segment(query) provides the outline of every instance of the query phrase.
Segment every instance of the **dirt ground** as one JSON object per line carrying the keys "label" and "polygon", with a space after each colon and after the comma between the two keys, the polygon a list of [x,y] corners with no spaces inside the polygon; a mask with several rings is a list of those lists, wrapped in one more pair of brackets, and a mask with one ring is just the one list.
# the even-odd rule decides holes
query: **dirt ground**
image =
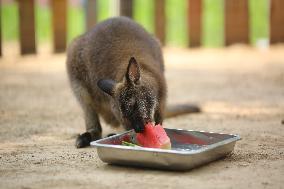
{"label": "dirt ground", "polygon": [[[267,188],[284,188],[284,122],[284,97],[284,47],[279,46],[268,50],[260,50],[239,46],[226,49],[213,49],[185,50],[168,48],[164,50],[166,63],[166,76],[168,83],[168,103],[190,103],[199,104],[204,112],[197,114],[188,115],[166,120],[164,126],[166,127],[239,134],[243,139],[236,144],[234,153],[225,158],[187,172],[175,172],[107,165],[99,160],[95,148],[75,149],[74,144],[76,135],[84,131],[84,123],[81,111],[70,90],[65,73],[65,55],[52,55],[48,53],[41,53],[36,56],[29,56],[21,57],[12,53],[0,59],[0,188],[20,188],[24,189],[35,188],[121,188],[125,189],[156,188],[248,188],[252,189]],[[104,134],[112,132],[111,127],[104,125]]]}

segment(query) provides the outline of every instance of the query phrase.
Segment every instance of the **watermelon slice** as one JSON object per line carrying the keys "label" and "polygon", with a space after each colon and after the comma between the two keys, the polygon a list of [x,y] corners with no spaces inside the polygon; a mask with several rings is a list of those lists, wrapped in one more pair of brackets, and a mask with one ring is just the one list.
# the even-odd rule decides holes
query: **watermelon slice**
{"label": "watermelon slice", "polygon": [[171,144],[170,139],[167,135],[164,129],[160,124],[156,125],[154,125],[150,123],[146,124],[146,125],[143,133],[138,133],[136,134],[136,138],[138,145],[143,146],[141,147],[158,148],[167,149],[171,149]]}

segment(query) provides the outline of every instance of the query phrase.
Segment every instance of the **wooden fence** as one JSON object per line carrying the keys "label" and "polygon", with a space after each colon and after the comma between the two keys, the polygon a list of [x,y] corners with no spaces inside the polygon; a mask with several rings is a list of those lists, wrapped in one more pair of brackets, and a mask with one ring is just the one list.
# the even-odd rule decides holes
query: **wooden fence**
{"label": "wooden fence", "polygon": [[[249,43],[249,21],[248,0],[224,0],[225,23],[225,45],[227,46],[236,43]],[[35,26],[35,0],[18,0],[19,8],[20,47],[22,55],[27,54],[36,53]],[[52,9],[53,41],[54,52],[64,52],[66,48],[67,18],[67,0],[50,0]],[[188,0],[188,16],[187,21],[188,33],[190,44],[187,45],[190,47],[198,47],[201,45],[202,23],[202,0]],[[270,31],[270,44],[272,44],[284,42],[284,0],[270,0],[270,23],[269,27]],[[162,44],[165,44],[166,32],[165,0],[154,0],[155,34],[160,40]],[[88,30],[95,25],[97,20],[97,11],[96,0],[86,0],[86,25]],[[123,16],[133,17],[133,0],[120,0],[119,14]],[[2,53],[1,44],[1,21],[0,24],[0,57]],[[1,20],[1,11],[0,13],[0,22]]]}

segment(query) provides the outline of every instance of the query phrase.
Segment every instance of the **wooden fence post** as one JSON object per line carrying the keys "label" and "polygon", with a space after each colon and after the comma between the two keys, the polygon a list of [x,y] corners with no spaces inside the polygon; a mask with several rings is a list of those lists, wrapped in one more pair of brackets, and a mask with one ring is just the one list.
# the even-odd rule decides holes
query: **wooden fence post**
{"label": "wooden fence post", "polygon": [[202,0],[188,0],[188,29],[189,43],[189,47],[198,47],[201,45],[202,27]]}
{"label": "wooden fence post", "polygon": [[126,16],[130,18],[134,17],[133,16],[133,0],[120,0],[120,16]]}
{"label": "wooden fence post", "polygon": [[158,38],[163,46],[164,44],[165,46],[165,28],[166,24],[165,13],[165,0],[156,0],[154,1],[155,11],[155,34]]}
{"label": "wooden fence post", "polygon": [[52,11],[53,31],[53,37],[54,51],[55,53],[64,52],[66,48],[66,42],[67,18],[67,0],[52,0],[51,2],[52,7]]}
{"label": "wooden fence post", "polygon": [[270,11],[270,43],[273,44],[281,42],[283,43],[284,41],[284,1],[282,0],[271,0]]}
{"label": "wooden fence post", "polygon": [[227,46],[236,43],[243,43],[248,44],[249,42],[249,27],[248,6],[248,0],[225,0],[225,45]]}
{"label": "wooden fence post", "polygon": [[85,5],[86,19],[85,17],[86,21],[86,30],[88,31],[94,27],[96,23],[97,19],[97,1],[95,0],[85,0]]}
{"label": "wooden fence post", "polygon": [[21,54],[23,55],[36,53],[35,34],[35,13],[34,0],[20,0],[18,1],[19,5],[19,14],[20,34],[20,44]]}

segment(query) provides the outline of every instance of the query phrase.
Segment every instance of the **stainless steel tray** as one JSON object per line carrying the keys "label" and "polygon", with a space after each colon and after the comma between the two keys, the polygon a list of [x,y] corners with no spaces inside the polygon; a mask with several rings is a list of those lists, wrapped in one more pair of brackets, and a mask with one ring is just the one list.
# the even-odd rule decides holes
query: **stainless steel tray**
{"label": "stainless steel tray", "polygon": [[112,164],[135,166],[164,169],[177,170],[188,170],[206,163],[210,162],[227,155],[233,151],[236,142],[241,138],[237,135],[198,131],[175,129],[169,129],[165,128],[167,134],[171,140],[172,149],[168,150],[162,149],[149,148],[125,146],[120,145],[123,140],[128,140],[132,137],[135,137],[135,133],[133,130],[120,134],[98,140],[90,143],[91,145],[97,148],[98,155],[101,160],[107,163]]}

